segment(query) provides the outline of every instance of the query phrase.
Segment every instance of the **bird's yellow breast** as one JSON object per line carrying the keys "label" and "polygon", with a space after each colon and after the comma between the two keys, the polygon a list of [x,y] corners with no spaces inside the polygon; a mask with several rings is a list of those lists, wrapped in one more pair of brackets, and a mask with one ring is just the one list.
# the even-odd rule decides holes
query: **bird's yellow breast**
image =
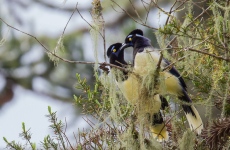
{"label": "bird's yellow breast", "polygon": [[[145,49],[143,52],[139,53],[137,53],[135,58],[134,73],[138,74],[138,75],[143,77],[147,75],[150,70],[155,70],[159,61],[160,57],[160,55],[158,52],[154,51],[152,51],[148,52],[148,49]],[[180,94],[182,90],[182,88],[181,86],[178,78],[167,71],[164,71],[159,74],[162,75],[163,75],[164,88],[159,88],[163,90],[159,93],[166,93],[163,91],[164,89],[169,93],[176,95]],[[165,63],[162,59],[161,64],[161,68],[163,69],[165,65]]]}
{"label": "bird's yellow breast", "polygon": [[135,104],[137,102],[138,96],[138,91],[139,85],[137,79],[134,75],[130,74],[127,80],[125,80],[125,81],[118,84],[119,86],[119,87],[123,93],[123,94],[128,101],[133,104]]}
{"label": "bird's yellow breast", "polygon": [[142,90],[144,90],[142,86],[141,80],[134,75],[132,74],[130,74],[128,78],[128,79],[123,82],[118,83],[118,85],[124,96],[131,104],[136,105],[139,110],[139,112],[144,113],[158,113],[160,109],[161,105],[161,101],[159,97],[159,95],[151,96],[150,97],[144,96]]}
{"label": "bird's yellow breast", "polygon": [[[160,58],[160,54],[158,52],[154,51],[153,51],[150,49],[146,48],[143,52],[139,53],[137,53],[135,58],[134,65],[135,63],[134,68],[134,72],[135,72],[140,75],[145,75],[148,71],[150,69],[156,69],[156,65],[158,64]],[[165,62],[163,61],[161,61],[161,67],[165,66]]]}

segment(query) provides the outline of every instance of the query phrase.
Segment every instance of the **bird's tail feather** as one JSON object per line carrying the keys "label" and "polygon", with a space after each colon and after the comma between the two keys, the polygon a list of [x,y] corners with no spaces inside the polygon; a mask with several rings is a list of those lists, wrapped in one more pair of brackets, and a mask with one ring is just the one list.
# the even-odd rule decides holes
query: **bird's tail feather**
{"label": "bird's tail feather", "polygon": [[195,115],[195,117],[193,114],[189,113],[185,113],[191,130],[194,130],[196,133],[201,134],[201,130],[203,129],[203,123],[200,116],[198,112],[194,106],[190,106]]}
{"label": "bird's tail feather", "polygon": [[[196,133],[200,134],[202,129],[203,129],[203,123],[199,114],[195,107],[192,105],[182,105],[182,107],[184,111],[190,127],[190,129],[196,131]],[[187,93],[184,89],[183,92],[183,96],[181,96],[178,98],[185,102],[191,103],[192,102],[188,95],[187,94]]]}

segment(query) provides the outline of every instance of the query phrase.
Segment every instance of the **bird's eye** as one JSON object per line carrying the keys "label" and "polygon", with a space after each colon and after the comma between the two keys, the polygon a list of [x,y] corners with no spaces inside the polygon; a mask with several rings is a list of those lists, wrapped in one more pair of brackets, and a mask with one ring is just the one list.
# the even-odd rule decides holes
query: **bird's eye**
{"label": "bird's eye", "polygon": [[116,52],[116,49],[113,49],[113,52]]}
{"label": "bird's eye", "polygon": [[132,38],[129,38],[129,41],[132,41]]}

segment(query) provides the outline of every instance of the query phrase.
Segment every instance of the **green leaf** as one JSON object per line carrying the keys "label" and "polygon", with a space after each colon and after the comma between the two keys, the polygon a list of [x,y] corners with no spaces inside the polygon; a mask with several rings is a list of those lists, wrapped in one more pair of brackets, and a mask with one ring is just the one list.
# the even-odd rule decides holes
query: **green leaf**
{"label": "green leaf", "polygon": [[22,122],[22,128],[23,132],[26,132],[25,128],[25,124],[26,123]]}
{"label": "green leaf", "polygon": [[32,147],[33,150],[36,150],[36,143],[32,143],[31,147]]}
{"label": "green leaf", "polygon": [[51,109],[50,105],[49,107],[48,105],[48,111],[50,115],[52,114]]}
{"label": "green leaf", "polygon": [[4,137],[3,136],[3,140],[7,143],[9,143],[7,139]]}

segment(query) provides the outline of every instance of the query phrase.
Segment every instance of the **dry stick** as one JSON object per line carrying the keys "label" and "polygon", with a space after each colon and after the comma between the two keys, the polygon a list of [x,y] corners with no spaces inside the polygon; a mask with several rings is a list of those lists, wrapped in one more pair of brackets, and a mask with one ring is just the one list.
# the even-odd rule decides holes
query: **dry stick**
{"label": "dry stick", "polygon": [[143,22],[139,14],[135,8],[131,0],[128,1],[132,4],[131,5],[135,12],[137,16],[141,22],[142,24]]}
{"label": "dry stick", "polygon": [[[193,2],[193,1],[191,2],[197,7],[203,10],[205,9],[199,5],[198,6],[199,2]],[[206,10],[206,14],[210,17],[211,16]],[[200,2],[201,3],[202,3],[206,0]],[[198,3],[198,4],[197,5],[197,3]]]}
{"label": "dry stick", "polygon": [[[59,56],[55,53],[51,51],[42,44],[35,36],[21,30],[10,25],[1,18],[0,19],[1,21],[9,27],[15,30],[24,34],[33,38],[45,49],[46,53],[50,54],[65,62],[79,64],[93,64],[91,65],[95,64],[95,62],[79,61],[75,61],[66,59]],[[99,63],[97,64],[104,65],[112,67],[125,71],[127,71],[126,69],[112,64],[104,62]],[[76,10],[78,10],[77,8]]]}
{"label": "dry stick", "polygon": [[[72,6],[68,7],[61,7],[61,9],[55,5],[52,4],[54,3],[49,3],[48,1],[40,0],[33,0],[33,3],[39,4],[50,9],[56,10],[55,9],[59,11],[69,12],[73,12],[74,8],[70,7]],[[20,4],[25,5],[25,7],[29,7],[30,3],[22,4],[21,2],[23,1],[21,0],[22,1],[15,0],[15,2],[19,3],[20,1]],[[81,11],[87,11],[91,8],[87,7],[83,7],[79,9],[81,9]]]}
{"label": "dry stick", "polygon": [[[145,20],[145,25],[147,22],[148,18],[151,7],[152,2],[150,2],[149,7],[147,11],[146,19]],[[143,3],[143,5],[144,5],[144,4]]]}
{"label": "dry stick", "polygon": [[[192,21],[188,24],[185,28],[189,27],[192,23],[202,16],[203,14],[207,12],[207,11],[210,7],[210,6],[207,8],[200,14]],[[176,39],[177,37],[176,35],[169,43],[168,45],[167,43],[167,46],[171,45]]]}
{"label": "dry stick", "polygon": [[[212,54],[202,51],[191,48],[188,48],[188,50],[200,53],[211,56],[218,59],[228,61],[226,62],[230,62],[230,59],[219,56],[218,56],[214,54]],[[208,48],[204,48],[206,49],[202,49],[204,50],[208,50]]]}
{"label": "dry stick", "polygon": [[172,15],[164,10],[157,4],[155,0],[151,0],[156,7],[165,14],[171,17],[174,17]]}
{"label": "dry stick", "polygon": [[183,48],[186,50],[190,48],[195,47],[202,44],[212,37],[215,35],[213,35],[208,37],[207,38],[200,42],[187,48]]}
{"label": "dry stick", "polygon": [[124,12],[134,21],[139,24],[154,30],[158,30],[159,29],[146,25],[148,24],[141,23],[139,22],[133,17],[125,10],[117,3],[113,0],[110,0],[114,3]]}
{"label": "dry stick", "polygon": [[91,123],[89,122],[87,117],[87,121],[84,117],[82,117],[85,122],[93,129],[94,129],[92,125],[93,124],[89,124]]}
{"label": "dry stick", "polygon": [[[146,16],[145,20],[145,24],[146,24],[148,16],[149,16],[150,7],[152,2],[149,3],[151,4],[146,3],[145,1],[141,0],[141,2],[147,13]],[[148,4],[149,6],[148,10],[147,8],[146,8],[144,3]]]}
{"label": "dry stick", "polygon": [[78,3],[77,3],[68,21],[65,27],[64,28],[63,32],[61,36],[63,36],[67,27],[67,26],[69,23],[73,15],[77,9],[77,7]]}
{"label": "dry stick", "polygon": [[[76,9],[80,16],[91,28],[95,29],[82,15],[78,9],[79,8]],[[103,34],[102,33],[98,31],[102,38],[103,38]]]}
{"label": "dry stick", "polygon": [[64,35],[64,34],[69,23],[71,19],[77,8],[78,3],[77,3],[74,10],[73,11],[70,17],[65,26],[61,36],[58,41],[57,45],[53,52],[54,53],[56,54],[56,50],[57,50],[60,44],[60,41],[63,39]]}
{"label": "dry stick", "polygon": [[[147,13],[146,16],[144,25],[145,23],[146,25],[148,18],[149,14],[152,2],[151,0],[149,4],[143,0],[141,0],[142,4],[144,7]],[[147,10],[146,6],[144,4],[144,3],[150,6],[148,8]]]}
{"label": "dry stick", "polygon": [[[98,31],[101,36],[103,40],[104,52],[104,56],[105,62],[107,62],[106,57],[106,49],[105,34],[105,24],[103,16],[101,16],[103,20],[103,26],[102,33],[99,31]],[[80,16],[90,27],[94,29],[94,28],[82,15],[78,9],[77,10]]]}
{"label": "dry stick", "polygon": [[176,40],[177,36],[175,36],[167,45],[166,47],[168,47]]}
{"label": "dry stick", "polygon": [[[229,59],[219,56],[202,51],[204,50],[208,50],[208,48],[205,48],[201,50],[197,50],[192,48],[189,48],[185,50],[188,50],[200,53],[211,56],[218,59],[228,61],[226,62],[230,62],[230,59]],[[163,67],[163,71],[164,71],[172,67],[175,63],[184,59],[186,59],[184,58],[188,56],[183,56],[185,57],[182,57],[176,61],[170,64],[164,68]]]}
{"label": "dry stick", "polygon": [[7,23],[1,18],[0,19],[3,23],[4,23],[9,27],[15,30],[27,35],[33,38],[45,49],[47,53],[51,53],[38,39],[34,36],[30,34],[20,30],[12,26]]}
{"label": "dry stick", "polygon": [[185,56],[184,56],[180,58],[174,62],[173,62],[161,70],[164,71],[172,68],[175,63],[184,59],[186,58],[184,57],[190,56],[189,55]]}
{"label": "dry stick", "polygon": [[[188,2],[186,1],[182,1],[183,2],[181,4],[177,6],[175,10],[171,11],[173,12],[178,11],[179,8],[185,4],[185,2]],[[181,2],[181,1],[177,0],[177,2]],[[183,9],[183,8],[182,7],[182,9]]]}
{"label": "dry stick", "polygon": [[[216,45],[216,44],[209,41],[208,42],[208,38],[214,37],[216,34],[213,35],[205,39],[206,41],[207,42],[221,49],[224,49],[224,47],[219,46],[221,45]],[[176,40],[177,36],[173,36],[175,37],[167,44],[167,48],[169,46]],[[202,40],[202,38],[192,38],[197,40]],[[204,41],[201,42],[195,45],[196,46],[203,43]],[[176,49],[174,48],[179,49],[183,49],[181,48],[175,47],[172,49]],[[191,46],[190,47],[190,48],[195,46],[193,45]],[[193,37],[189,37],[191,38]],[[186,51],[186,48],[185,49]]]}
{"label": "dry stick", "polygon": [[75,150],[74,149],[71,144],[68,138],[65,133],[66,133],[67,126],[67,122],[65,117],[65,125],[66,123],[65,127],[65,131],[63,133],[62,129],[61,132],[64,136],[68,144],[70,145],[71,149],[71,150]]}
{"label": "dry stick", "polygon": [[[75,133],[73,131],[73,133],[76,143],[78,143]],[[78,129],[79,131],[79,128]],[[77,146],[76,145],[76,147],[77,147]]]}
{"label": "dry stick", "polygon": [[[172,10],[175,5],[177,2],[176,0],[171,7],[169,12],[170,16],[169,14],[165,23],[165,25],[167,25],[171,14],[173,11]],[[152,2],[152,1],[151,0],[151,2]]]}
{"label": "dry stick", "polygon": [[199,18],[206,12],[207,12],[207,11],[211,6],[211,5],[208,7],[201,13],[191,22],[185,27],[187,27],[191,25],[193,22],[194,24],[194,20],[195,21]]}

